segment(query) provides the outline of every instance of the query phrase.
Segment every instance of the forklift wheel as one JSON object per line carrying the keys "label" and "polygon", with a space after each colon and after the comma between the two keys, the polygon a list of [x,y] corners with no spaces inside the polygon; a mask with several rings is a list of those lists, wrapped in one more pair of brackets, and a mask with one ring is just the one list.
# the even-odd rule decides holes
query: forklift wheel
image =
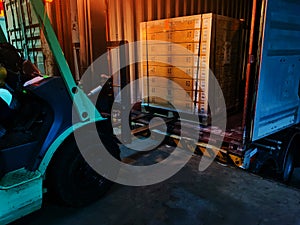
{"label": "forklift wheel", "polygon": [[[101,176],[92,169],[84,159],[77,147],[76,142],[73,140],[64,145],[62,150],[56,154],[50,167],[48,173],[47,182],[50,194],[53,194],[61,202],[72,207],[80,207],[88,204],[96,200],[106,193],[111,186],[113,182],[110,181]],[[114,142],[110,140],[109,147],[112,155],[119,159],[119,146]],[[106,137],[103,139],[107,140],[110,139]]]}

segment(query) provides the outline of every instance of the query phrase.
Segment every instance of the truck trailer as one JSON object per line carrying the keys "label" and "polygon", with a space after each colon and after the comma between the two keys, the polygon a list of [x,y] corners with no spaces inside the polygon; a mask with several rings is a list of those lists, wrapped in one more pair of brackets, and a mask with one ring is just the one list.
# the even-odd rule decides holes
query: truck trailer
{"label": "truck trailer", "polygon": [[[197,151],[202,155],[209,155],[207,148],[214,149],[214,147],[207,145],[211,133],[215,133],[219,129],[209,124],[210,113],[207,105],[207,99],[214,98],[212,90],[212,97],[208,96],[208,92],[196,90],[195,83],[201,86],[197,73],[201,73],[201,63],[190,60],[185,60],[179,67],[181,71],[172,73],[173,67],[168,67],[167,62],[177,61],[182,55],[177,56],[170,54],[166,56],[166,65],[151,62],[164,57],[161,53],[165,47],[162,43],[159,48],[155,48],[160,41],[165,41],[174,39],[174,43],[185,47],[197,45],[195,55],[201,61],[204,43],[210,42],[212,50],[209,56],[205,55],[207,63],[219,82],[227,105],[227,126],[221,147],[215,149],[218,159],[224,162],[231,162],[239,167],[253,171],[270,173],[284,182],[288,182],[292,175],[294,167],[299,165],[300,161],[298,148],[299,136],[299,110],[300,42],[299,17],[296,13],[300,6],[299,2],[282,0],[258,1],[253,0],[251,4],[251,21],[248,25],[244,23],[249,19],[241,18],[237,19],[221,16],[204,11],[205,14],[163,19],[141,23],[141,39],[147,43],[143,48],[146,53],[142,54],[145,59],[142,76],[147,80],[144,85],[147,95],[155,97],[145,97],[143,105],[148,112],[167,116],[172,110],[172,106],[168,106],[169,95],[167,85],[160,89],[159,84],[154,82],[157,77],[164,77],[176,82],[188,92],[192,90],[192,96],[196,96],[191,106],[184,106],[184,112],[199,115],[201,125]],[[227,67],[223,65],[222,69],[227,71],[220,72],[218,67],[225,58],[226,51],[220,53],[220,49],[228,43],[232,46]],[[194,63],[196,70],[196,75],[192,74],[192,78],[188,79],[184,76],[186,70],[183,64]],[[211,19],[211,35],[204,35],[207,17]],[[178,140],[180,139],[180,132],[174,133],[170,132],[169,136]],[[186,123],[192,135],[199,127],[193,130],[193,124]],[[176,122],[169,126],[175,131],[180,129]],[[204,103],[198,98],[203,94],[207,97]],[[225,80],[230,86],[221,85]],[[211,77],[207,69],[207,81]],[[155,90],[162,90],[159,94],[155,94]],[[194,43],[187,43],[186,39]],[[177,99],[181,96],[175,95]],[[223,8],[220,2],[219,7]],[[209,83],[206,88],[210,88]]]}

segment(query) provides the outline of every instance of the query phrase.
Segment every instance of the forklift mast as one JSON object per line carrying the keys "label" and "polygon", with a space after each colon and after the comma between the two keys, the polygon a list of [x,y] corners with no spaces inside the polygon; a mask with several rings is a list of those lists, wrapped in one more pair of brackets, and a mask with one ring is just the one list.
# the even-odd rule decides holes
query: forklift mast
{"label": "forklift mast", "polygon": [[64,81],[69,94],[78,113],[78,115],[81,121],[91,121],[102,120],[104,119],[91,101],[78,85],[76,83],[74,79],[71,71],[63,53],[56,35],[47,14],[42,0],[30,0],[30,2],[38,19],[40,27],[43,31],[45,37],[53,54],[62,77]]}

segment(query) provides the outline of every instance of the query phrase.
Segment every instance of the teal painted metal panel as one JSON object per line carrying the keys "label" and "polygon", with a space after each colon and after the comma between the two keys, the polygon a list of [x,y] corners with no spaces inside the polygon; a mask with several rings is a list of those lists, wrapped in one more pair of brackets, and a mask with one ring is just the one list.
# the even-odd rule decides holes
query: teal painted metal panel
{"label": "teal painted metal panel", "polygon": [[1,38],[0,41],[3,42],[7,42],[7,34],[6,25],[5,18],[0,18],[0,28],[1,26],[0,37]]}
{"label": "teal painted metal panel", "polygon": [[2,21],[0,21],[0,43],[6,43],[7,41],[7,39],[4,31],[3,30]]}
{"label": "teal painted metal panel", "polygon": [[266,5],[266,9],[263,41],[261,61],[257,96],[252,140],[254,141],[300,122],[299,106],[300,106],[299,96],[300,76],[300,2],[295,0],[269,0]]}
{"label": "teal painted metal panel", "polygon": [[7,105],[10,106],[10,105],[12,101],[13,96],[12,95],[9,91],[3,88],[0,88],[0,98],[5,101]]}
{"label": "teal painted metal panel", "polygon": [[6,224],[13,221],[41,208],[42,202],[42,176],[38,171],[34,172],[28,171],[24,169],[19,169],[21,170],[14,171],[7,174],[1,179],[0,184],[0,224]]}
{"label": "teal painted metal panel", "polygon": [[94,124],[97,122],[103,120],[101,119],[97,119],[89,121],[75,124],[71,127],[66,130],[52,143],[42,161],[38,169],[41,173],[43,176],[46,172],[46,170],[53,156],[62,143],[76,130],[81,128],[87,125],[94,123]]}

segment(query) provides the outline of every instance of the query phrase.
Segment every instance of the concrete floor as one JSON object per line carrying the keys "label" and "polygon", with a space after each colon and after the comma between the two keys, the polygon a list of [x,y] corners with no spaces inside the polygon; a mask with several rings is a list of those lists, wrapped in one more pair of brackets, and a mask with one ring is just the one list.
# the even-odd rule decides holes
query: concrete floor
{"label": "concrete floor", "polygon": [[[168,180],[155,185],[144,187],[133,187],[118,185],[114,185],[107,195],[95,203],[85,208],[77,209],[59,206],[49,200],[45,202],[44,207],[40,210],[12,224],[17,225],[84,225],[98,225],[102,224],[113,225],[161,225],[165,224],[184,225],[238,225],[300,225],[300,170],[296,170],[290,187],[271,180],[267,180],[240,169],[222,165],[215,162],[204,172],[198,172],[199,157],[195,156],[190,161],[180,172]],[[165,150],[163,146],[156,154],[164,154]]]}

